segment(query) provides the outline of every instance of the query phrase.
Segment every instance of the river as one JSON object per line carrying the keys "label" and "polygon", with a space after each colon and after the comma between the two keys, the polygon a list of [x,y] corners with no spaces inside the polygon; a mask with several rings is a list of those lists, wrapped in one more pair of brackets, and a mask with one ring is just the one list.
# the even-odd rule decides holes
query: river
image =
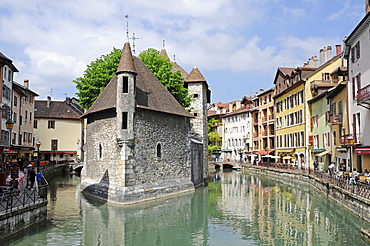
{"label": "river", "polygon": [[369,241],[362,237],[360,232],[361,228],[370,229],[370,225],[317,191],[305,185],[279,179],[269,179],[264,176],[236,171],[214,173],[209,177],[209,187],[198,189],[194,192],[131,206],[119,206],[85,198],[79,191],[80,178],[73,175],[60,177],[50,182],[48,213],[47,221],[15,235],[0,243],[2,245],[69,245],[93,245],[141,245],[213,245],[338,245],[369,245]]}

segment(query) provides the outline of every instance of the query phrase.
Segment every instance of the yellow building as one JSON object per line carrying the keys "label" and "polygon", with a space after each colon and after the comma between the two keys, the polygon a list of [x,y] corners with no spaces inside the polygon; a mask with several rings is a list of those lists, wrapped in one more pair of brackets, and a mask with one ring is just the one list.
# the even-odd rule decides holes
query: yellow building
{"label": "yellow building", "polygon": [[279,157],[278,162],[288,164],[293,168],[306,168],[307,158],[307,153],[305,129],[306,128],[305,115],[305,105],[307,99],[305,93],[305,82],[304,78],[309,74],[316,70],[316,62],[309,62],[303,67],[299,67],[294,69],[286,68],[278,68],[274,83],[275,85],[275,95],[274,99],[275,103],[275,120],[276,132],[275,136],[276,142],[276,149],[275,154]]}
{"label": "yellow building", "polygon": [[64,101],[52,101],[49,96],[46,101],[38,100],[36,101],[35,112],[35,121],[34,125],[35,129],[35,143],[40,142],[41,143],[39,151],[41,159],[51,161],[73,161],[78,156],[82,157],[81,150],[83,135],[83,122],[80,118],[84,111],[75,103],[73,99],[68,98]]}
{"label": "yellow building", "polygon": [[[313,168],[313,160],[318,160],[320,167],[326,169],[330,163],[337,160],[337,148],[342,150],[339,139],[342,133],[339,121],[334,121],[334,117],[340,112],[341,117],[343,117],[345,100],[338,100],[338,106],[335,102],[329,107],[329,97],[322,103],[307,103],[305,108],[306,116],[304,120],[307,124],[306,132],[306,136],[308,136],[306,144],[307,144],[309,152],[308,162],[311,169]],[[343,77],[346,76],[346,68],[344,67],[345,63],[342,58],[341,48],[337,45],[337,54],[330,59],[321,61],[322,64],[313,72],[306,77],[305,92],[306,101],[319,96],[326,96],[333,88],[343,81]]]}

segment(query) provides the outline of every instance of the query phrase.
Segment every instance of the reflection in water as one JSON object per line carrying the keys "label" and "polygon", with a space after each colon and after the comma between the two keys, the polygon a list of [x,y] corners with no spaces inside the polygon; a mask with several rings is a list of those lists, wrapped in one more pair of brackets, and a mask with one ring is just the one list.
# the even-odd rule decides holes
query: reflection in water
{"label": "reflection in water", "polygon": [[7,240],[4,245],[193,245],[364,245],[368,243],[360,234],[360,228],[370,229],[369,225],[314,190],[306,186],[279,179],[269,179],[263,176],[239,172],[219,172],[211,175],[209,179],[209,187],[181,195],[130,206],[118,206],[85,198],[79,191],[79,178],[74,176],[65,177],[51,182],[51,191],[49,195],[48,221],[14,236]]}

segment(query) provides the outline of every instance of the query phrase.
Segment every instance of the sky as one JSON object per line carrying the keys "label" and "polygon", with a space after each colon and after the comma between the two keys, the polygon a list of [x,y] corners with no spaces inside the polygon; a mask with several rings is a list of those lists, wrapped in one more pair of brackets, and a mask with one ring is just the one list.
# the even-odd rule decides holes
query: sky
{"label": "sky", "polygon": [[[38,0],[0,0],[0,51],[12,61],[19,71],[15,76],[15,81],[22,84],[25,79],[30,79],[30,89],[38,94],[37,100],[44,100],[49,95],[54,100],[63,100],[67,97],[75,97],[76,89],[73,80],[82,75],[90,62],[111,51],[113,47],[122,48],[127,39],[127,29],[130,37],[135,36],[135,55],[149,48],[161,50],[164,44],[170,59],[174,60],[188,72],[195,66],[199,69],[207,81],[211,92],[211,102],[229,102],[239,100],[244,96],[251,96],[261,89],[267,90],[273,87],[273,81],[278,67],[300,67],[313,56],[319,56],[319,50],[327,46],[343,44],[344,37],[349,35],[365,15],[365,0],[179,0],[66,0],[60,1]],[[133,39],[129,40],[133,48]]]}

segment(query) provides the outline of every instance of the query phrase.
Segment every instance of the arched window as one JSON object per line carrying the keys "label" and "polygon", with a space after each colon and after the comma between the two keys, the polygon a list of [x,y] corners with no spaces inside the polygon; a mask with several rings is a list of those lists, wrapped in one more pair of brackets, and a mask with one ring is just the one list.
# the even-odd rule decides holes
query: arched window
{"label": "arched window", "polygon": [[161,158],[162,156],[162,149],[160,148],[162,148],[160,143],[158,143],[156,147],[156,154],[157,158]]}

